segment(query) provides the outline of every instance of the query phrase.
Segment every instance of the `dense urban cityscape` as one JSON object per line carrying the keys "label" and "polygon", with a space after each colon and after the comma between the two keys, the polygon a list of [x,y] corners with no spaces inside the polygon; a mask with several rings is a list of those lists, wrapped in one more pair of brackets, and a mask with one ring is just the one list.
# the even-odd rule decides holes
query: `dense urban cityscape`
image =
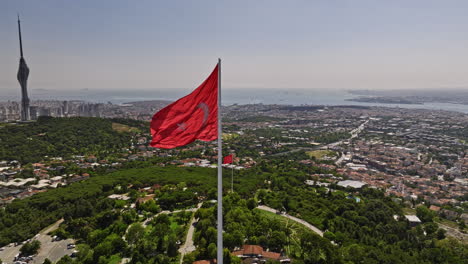
{"label": "dense urban cityscape", "polygon": [[435,1],[296,1],[158,1],[23,1],[2,2],[0,9],[2,39],[0,77],[0,264],[455,264],[468,264],[468,70],[466,28],[468,3]]}
{"label": "dense urban cityscape", "polygon": [[[406,217],[411,224],[420,224],[424,215],[415,209],[423,207],[428,210],[441,230],[463,243],[467,243],[466,224],[468,217],[466,204],[468,184],[467,130],[468,115],[456,112],[380,107],[348,106],[310,106],[258,105],[234,105],[223,107],[225,151],[235,156],[234,163],[225,167],[237,172],[232,175],[248,175],[264,162],[285,158],[296,160],[290,169],[305,172],[303,186],[308,189],[338,192],[344,188],[358,203],[365,199],[359,191],[363,188],[374,188],[381,191],[395,203],[401,206]],[[57,188],[61,188],[103,173],[128,169],[142,162],[149,162],[160,167],[191,167],[216,168],[216,151],[214,143],[196,143],[172,150],[156,149],[148,145],[151,139],[144,117],[168,104],[164,101],[151,101],[120,104],[90,104],[85,102],[33,101],[31,106],[40,105],[44,109],[36,122],[42,123],[51,118],[87,118],[93,116],[110,121],[112,131],[130,132],[128,144],[110,148],[105,153],[92,151],[56,156],[18,160],[4,159],[1,163],[0,201],[4,207],[18,199],[22,199]],[[141,214],[145,210],[155,213],[162,209],[141,209],[147,201],[156,201],[157,207],[167,210],[190,208],[184,212],[195,212],[206,199],[205,195],[194,198],[195,203],[188,203],[184,206],[164,205],[155,193],[160,187],[142,185],[138,187],[142,195],[132,196],[119,192],[109,195],[110,199],[122,200]],[[281,212],[295,221],[311,228],[315,233],[330,239],[330,234],[322,230],[323,224],[310,218],[305,221],[280,204],[262,202],[258,208],[267,212]],[[198,242],[188,241],[184,238],[188,244],[178,250],[190,260]],[[266,251],[262,254],[283,262],[299,253],[289,251],[268,255]],[[55,261],[74,249],[70,248],[36,258],[42,261],[47,257]],[[11,120],[2,124],[3,130],[25,125]],[[2,249],[0,259],[7,252],[18,252],[20,246]],[[236,189],[243,181],[234,177],[230,188]],[[74,245],[74,239],[67,239],[61,244]],[[31,135],[38,138],[48,136],[44,134]],[[18,112],[8,112],[19,118]],[[243,247],[232,246],[238,251]],[[210,256],[199,253],[199,257]]]}

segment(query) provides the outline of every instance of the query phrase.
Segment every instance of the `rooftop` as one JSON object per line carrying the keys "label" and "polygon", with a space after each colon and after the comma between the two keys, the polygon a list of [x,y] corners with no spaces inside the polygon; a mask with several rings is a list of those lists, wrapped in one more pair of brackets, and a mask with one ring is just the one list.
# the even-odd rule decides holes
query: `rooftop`
{"label": "rooftop", "polygon": [[361,188],[365,185],[366,185],[366,183],[359,181],[348,180],[344,180],[337,183],[337,185],[344,187]]}

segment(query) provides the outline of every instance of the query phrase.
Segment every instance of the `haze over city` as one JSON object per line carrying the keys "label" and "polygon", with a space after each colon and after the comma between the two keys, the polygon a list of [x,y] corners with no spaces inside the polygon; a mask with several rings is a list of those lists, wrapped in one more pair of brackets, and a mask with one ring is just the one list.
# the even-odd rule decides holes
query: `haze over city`
{"label": "haze over city", "polygon": [[353,264],[364,263],[407,264],[468,264],[468,49],[466,1],[404,0],[384,1],[367,0],[315,1],[244,0],[234,1],[138,1],[108,0],[96,1],[21,0],[0,2],[0,254],[0,264]]}
{"label": "haze over city", "polygon": [[219,56],[223,59],[223,84],[226,89],[256,88],[261,89],[277,88],[334,89],[392,89],[465,88],[468,84],[468,38],[464,32],[468,23],[466,12],[468,5],[466,1],[297,1],[287,2],[281,1],[48,1],[3,1],[0,5],[0,30],[2,38],[0,73],[0,88],[6,94],[18,94],[16,75],[19,52],[16,19],[17,11],[22,20],[25,57],[31,69],[29,86],[33,94],[41,89],[67,91],[78,91],[82,89],[111,91],[135,89],[146,90],[173,88],[191,89],[211,70]]}

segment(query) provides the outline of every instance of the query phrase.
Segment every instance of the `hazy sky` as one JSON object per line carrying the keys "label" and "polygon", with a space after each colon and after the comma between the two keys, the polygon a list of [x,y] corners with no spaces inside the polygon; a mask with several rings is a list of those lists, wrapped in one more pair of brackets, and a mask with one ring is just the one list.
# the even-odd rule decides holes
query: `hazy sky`
{"label": "hazy sky", "polygon": [[213,1],[203,0],[181,1],[139,1],[95,0],[90,1],[40,0],[2,0],[0,4],[0,89],[5,91],[19,88],[16,78],[19,54],[16,18],[16,11],[21,14],[25,57],[31,71],[29,81],[30,89],[129,89],[194,88],[209,74],[220,56],[223,60],[223,84],[225,88],[356,88],[363,89],[468,87],[468,1],[464,0],[385,0],[261,1],[257,0]]}

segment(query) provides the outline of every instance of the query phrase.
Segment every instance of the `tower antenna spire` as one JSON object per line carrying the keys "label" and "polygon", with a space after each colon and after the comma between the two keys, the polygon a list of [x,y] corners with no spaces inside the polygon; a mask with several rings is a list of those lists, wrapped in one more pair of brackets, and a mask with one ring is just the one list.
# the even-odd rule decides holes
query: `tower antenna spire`
{"label": "tower antenna spire", "polygon": [[20,50],[21,58],[23,58],[23,53],[22,40],[21,29],[20,20],[19,13],[17,13],[18,21],[18,26],[19,38]]}
{"label": "tower antenna spire", "polygon": [[20,53],[21,57],[20,57],[18,73],[17,74],[17,78],[20,84],[21,88],[22,99],[21,102],[21,121],[26,121],[30,120],[30,109],[29,104],[30,102],[28,97],[27,86],[27,82],[29,74],[29,69],[27,65],[23,56],[22,37],[21,32],[21,28],[19,14],[18,15],[18,31],[19,35]]}

